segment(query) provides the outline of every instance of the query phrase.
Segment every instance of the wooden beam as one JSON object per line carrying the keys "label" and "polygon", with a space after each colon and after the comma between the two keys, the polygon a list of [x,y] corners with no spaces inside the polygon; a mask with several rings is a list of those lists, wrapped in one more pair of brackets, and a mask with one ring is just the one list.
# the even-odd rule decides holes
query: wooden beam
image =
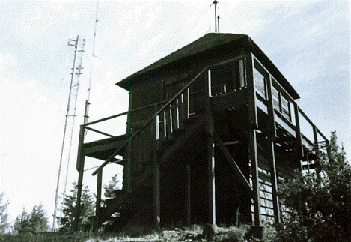
{"label": "wooden beam", "polygon": [[186,220],[187,226],[190,226],[191,224],[191,167],[190,165],[186,165]]}
{"label": "wooden beam", "polygon": [[320,161],[318,155],[319,151],[318,136],[318,128],[314,125],[313,124],[314,141],[314,149],[316,157],[315,160],[315,167],[317,175],[317,180],[319,184],[321,180],[320,174],[321,170],[320,165]]}
{"label": "wooden beam", "polygon": [[258,127],[257,109],[256,102],[256,95],[253,72],[254,66],[254,57],[251,53],[246,59],[247,77],[247,81],[248,93],[247,98],[248,96],[248,117],[250,125],[250,129],[251,128],[257,129]]}
{"label": "wooden beam", "polygon": [[254,208],[254,225],[257,226],[261,226],[261,214],[260,209],[261,205],[260,198],[260,188],[258,172],[258,168],[257,147],[257,143],[256,130],[250,130],[249,137],[249,148],[248,146],[249,154],[249,159],[251,163],[251,175],[253,192]]}
{"label": "wooden beam", "polygon": [[109,116],[104,118],[102,118],[98,120],[92,121],[83,125],[87,126],[101,122],[108,121],[108,120],[116,118],[122,116],[127,115],[134,112],[139,111],[152,107],[158,106],[163,104],[165,102],[163,101],[161,102],[159,102],[153,103],[149,105],[144,106],[133,109],[114,115]]}
{"label": "wooden beam", "polygon": [[159,128],[160,130],[159,116],[156,116],[155,123],[153,131],[154,131],[155,137],[153,138],[154,142],[153,151],[152,150],[153,158],[153,198],[154,218],[154,226],[157,231],[160,227],[160,176],[160,172],[158,154],[160,142],[159,144]]}
{"label": "wooden beam", "polygon": [[273,107],[272,85],[272,77],[270,74],[267,80],[268,101],[267,103],[268,111],[269,133],[268,137],[269,147],[268,157],[270,166],[271,181],[272,187],[272,196],[273,206],[275,221],[276,223],[280,223],[281,221],[279,201],[277,193],[278,189],[277,180],[276,163],[275,156],[275,144],[274,140],[276,136],[275,118],[274,105]]}
{"label": "wooden beam", "polygon": [[316,131],[324,140],[328,140],[324,135],[315,125],[307,115],[305,114],[303,110],[302,110],[298,107],[299,112],[306,120],[312,127],[315,127]]}
{"label": "wooden beam", "polygon": [[81,204],[82,188],[84,171],[85,161],[85,155],[83,146],[84,142],[85,134],[85,129],[84,125],[80,125],[79,140],[79,145],[78,150],[76,167],[79,173],[78,178],[77,191],[76,212],[74,221],[73,226],[73,230],[76,232],[80,231],[79,230],[80,218],[81,208]]}
{"label": "wooden beam", "polygon": [[81,125],[80,128],[79,135],[79,139],[77,155],[76,168],[77,171],[80,171],[81,169],[81,163],[85,154],[84,144],[85,134],[85,129],[84,125]]}
{"label": "wooden beam", "polygon": [[216,192],[215,181],[215,157],[214,132],[214,126],[212,113],[211,96],[211,70],[208,70],[208,97],[206,98],[205,105],[206,122],[207,134],[207,155],[208,177],[208,204],[209,214],[208,223],[211,225],[216,225],[216,200],[215,196]]}
{"label": "wooden beam", "polygon": [[102,187],[103,169],[100,169],[97,175],[97,192],[96,209],[96,217],[95,221],[94,232],[97,232],[100,226],[101,218],[101,205]]}
{"label": "wooden beam", "polygon": [[117,137],[110,134],[97,130],[89,127],[84,127],[87,129],[85,130],[90,130],[97,133],[110,137]]}
{"label": "wooden beam", "polygon": [[160,223],[161,219],[160,214],[160,171],[158,161],[157,163],[157,160],[153,162],[153,186],[153,194],[154,200],[153,198],[154,216],[154,225],[156,230],[158,230],[160,227]]}
{"label": "wooden beam", "polygon": [[247,81],[248,89],[248,119],[249,123],[248,134],[249,132],[248,139],[248,150],[249,160],[251,164],[251,176],[253,192],[254,208],[254,226],[259,227],[261,226],[260,198],[259,180],[258,173],[258,165],[257,146],[256,129],[258,129],[257,107],[256,104],[256,93],[255,89],[253,72],[254,68],[254,56],[250,52],[246,60],[247,60],[247,73],[248,83]]}
{"label": "wooden beam", "polygon": [[301,163],[302,157],[304,157],[304,152],[302,144],[302,138],[300,126],[300,119],[299,110],[298,106],[296,102],[293,102],[295,118],[295,130],[296,136],[295,134],[296,140],[297,158],[300,163]]}
{"label": "wooden beam", "polygon": [[209,195],[208,193],[209,203],[209,224],[214,225],[216,225],[216,208],[215,189],[216,189],[215,184],[215,148],[213,140],[213,137],[208,137],[207,144],[207,149],[208,155],[207,153],[208,159],[208,189]]}
{"label": "wooden beam", "polygon": [[230,164],[234,171],[236,176],[244,187],[250,194],[250,197],[252,197],[252,189],[249,182],[247,180],[237,164],[226,147],[225,147],[223,142],[222,141],[218,136],[219,135],[215,135],[216,139],[216,143],[221,150],[225,156],[225,157]]}
{"label": "wooden beam", "polygon": [[[118,153],[122,148],[124,146],[126,150],[124,159],[126,160],[126,165],[124,166],[123,173],[123,184],[124,190],[126,190],[127,194],[130,194],[132,191],[132,140],[131,138],[133,134],[131,119],[131,115],[132,115],[131,109],[133,106],[133,92],[132,87],[130,82],[127,82],[130,84],[129,93],[129,112],[127,113],[126,128],[126,140],[122,147],[119,148],[111,155],[108,158],[99,169],[104,167],[104,165],[108,164]],[[94,175],[95,171],[93,174]],[[125,183],[125,188],[124,186]]]}

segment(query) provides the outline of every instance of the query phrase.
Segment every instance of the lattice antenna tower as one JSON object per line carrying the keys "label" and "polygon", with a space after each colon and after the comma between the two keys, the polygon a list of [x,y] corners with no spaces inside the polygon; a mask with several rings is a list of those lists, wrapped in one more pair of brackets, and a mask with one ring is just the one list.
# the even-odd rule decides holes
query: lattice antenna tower
{"label": "lattice antenna tower", "polygon": [[[73,62],[70,75],[71,75],[69,93],[68,97],[64,128],[63,139],[61,148],[61,152],[58,173],[56,190],[55,191],[55,205],[53,217],[52,231],[55,231],[58,226],[59,228],[62,214],[62,210],[64,201],[66,195],[66,191],[69,172],[71,154],[71,150],[74,131],[75,126],[76,108],[77,100],[79,91],[80,81],[80,76],[82,73],[83,68],[82,65],[82,59],[84,51],[85,43],[85,39],[80,39],[79,35],[74,39],[68,39],[68,46],[74,47]],[[64,182],[64,186],[61,194],[60,192],[60,187],[62,182]],[[66,166],[66,170],[62,172],[62,167]]]}

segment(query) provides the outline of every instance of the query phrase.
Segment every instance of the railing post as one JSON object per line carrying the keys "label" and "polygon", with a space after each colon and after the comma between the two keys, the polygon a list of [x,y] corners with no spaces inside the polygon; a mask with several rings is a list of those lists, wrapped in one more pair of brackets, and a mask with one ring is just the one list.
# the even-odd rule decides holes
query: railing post
{"label": "railing post", "polygon": [[178,99],[174,100],[172,107],[172,134],[178,127],[178,119],[177,111],[178,107],[177,106],[178,102],[177,104]]}
{"label": "railing post", "polygon": [[160,115],[156,115],[155,120],[155,132],[156,146],[156,150],[159,150],[160,142],[160,138],[161,134],[160,129]]}
{"label": "railing post", "polygon": [[208,96],[211,97],[212,97],[212,84],[211,81],[212,83],[211,76],[211,71],[209,68],[208,73]]}
{"label": "railing post", "polygon": [[160,120],[161,124],[160,129],[160,143],[164,141],[166,137],[167,128],[166,121],[166,115],[164,110],[160,112]]}
{"label": "railing post", "polygon": [[295,134],[296,138],[295,141],[295,145],[297,152],[297,160],[299,161],[300,165],[300,169],[302,172],[302,159],[304,155],[304,153],[302,143],[302,139],[300,125],[300,119],[299,110],[298,106],[296,102],[293,102],[295,118]]}
{"label": "railing post", "polygon": [[184,109],[184,119],[188,119],[189,117],[190,107],[189,102],[190,90],[191,89],[187,88],[184,96],[183,97],[183,101],[185,106]]}
{"label": "railing post", "polygon": [[179,106],[178,110],[179,124],[179,128],[183,128],[184,120],[185,120],[184,109],[185,109],[184,98],[185,93],[182,93],[179,98],[178,101],[178,108]]}
{"label": "railing post", "polygon": [[319,185],[321,181],[320,173],[321,169],[320,165],[319,154],[318,136],[317,127],[313,124],[312,124],[314,136],[314,145],[315,155],[316,157],[314,163],[315,165],[315,169],[317,174],[317,179]]}
{"label": "railing post", "polygon": [[172,130],[172,115],[171,106],[169,106],[165,111],[165,115],[166,119],[165,117],[166,125],[166,136],[168,140],[171,136]]}

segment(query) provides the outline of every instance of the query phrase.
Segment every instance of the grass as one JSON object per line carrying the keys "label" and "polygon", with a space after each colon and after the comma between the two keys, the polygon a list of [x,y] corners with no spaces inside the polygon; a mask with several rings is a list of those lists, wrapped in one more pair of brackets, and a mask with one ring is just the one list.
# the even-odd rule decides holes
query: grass
{"label": "grass", "polygon": [[[197,225],[191,225],[193,226],[181,228],[163,229],[157,232],[151,232],[144,234],[144,229],[135,227],[129,229],[131,233],[126,232],[118,236],[111,238],[106,239],[96,238],[90,239],[85,242],[102,242],[145,241],[154,241],[161,242],[165,241],[169,242],[182,241],[215,241],[230,242],[267,241],[274,241],[275,237],[275,231],[273,228],[269,228],[265,229],[264,236],[262,240],[253,239],[249,240],[245,240],[245,235],[250,227],[246,225],[241,226],[237,227],[217,227],[215,235],[211,238],[207,238],[203,235],[204,227]],[[137,234],[139,230],[140,234]]]}

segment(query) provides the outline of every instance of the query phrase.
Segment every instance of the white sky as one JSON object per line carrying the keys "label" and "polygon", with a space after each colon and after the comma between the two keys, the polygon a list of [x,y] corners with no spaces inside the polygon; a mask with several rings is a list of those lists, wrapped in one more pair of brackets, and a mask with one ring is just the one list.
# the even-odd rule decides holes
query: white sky
{"label": "white sky", "polygon": [[[0,15],[0,105],[0,189],[10,201],[9,211],[12,222],[24,205],[28,211],[36,204],[43,204],[50,218],[54,208],[54,198],[63,132],[73,54],[73,49],[67,46],[68,39],[79,35],[86,39],[86,52],[83,59],[84,73],[81,77],[76,124],[83,123],[83,111],[91,64],[94,60],[90,114],[91,120],[126,111],[128,106],[127,92],[113,85],[118,81],[185,45],[214,30],[214,9],[210,5],[212,1],[147,1],[141,2],[129,1],[99,2],[99,17],[95,51],[97,58],[91,57],[95,18],[96,2],[53,2],[1,2]],[[262,49],[300,94],[299,105],[328,138],[332,130],[337,130],[340,142],[344,142],[346,150],[351,156],[350,140],[350,5],[348,1],[235,1],[223,0],[219,2],[220,32],[248,34]],[[76,178],[75,163],[78,134],[75,130],[72,156],[69,189]],[[115,134],[123,132],[125,119],[109,122],[108,127]],[[84,176],[91,189],[95,192],[95,184],[90,171]],[[110,174],[103,178],[108,181],[117,168],[109,165]],[[87,159],[87,168],[95,166],[97,162]]]}

